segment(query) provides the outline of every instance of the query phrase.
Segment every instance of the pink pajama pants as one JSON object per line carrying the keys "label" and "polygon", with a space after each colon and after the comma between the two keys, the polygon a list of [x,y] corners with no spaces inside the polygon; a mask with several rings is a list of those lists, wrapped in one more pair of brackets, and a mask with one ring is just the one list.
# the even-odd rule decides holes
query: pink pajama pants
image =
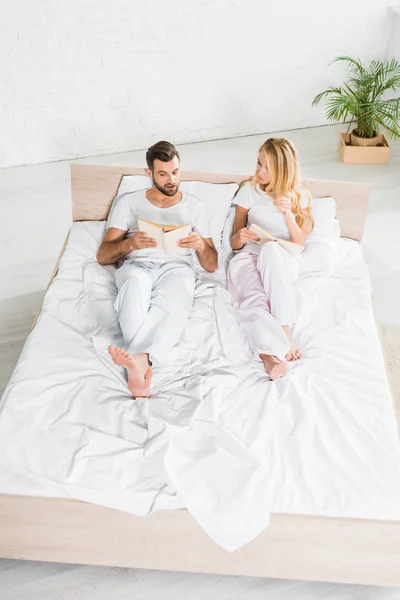
{"label": "pink pajama pants", "polygon": [[240,325],[245,334],[256,357],[263,353],[276,356],[282,360],[289,349],[288,340],[282,329],[282,325],[292,326],[296,320],[296,310],[294,284],[300,274],[302,257],[295,257],[277,243],[269,242],[261,246],[258,254],[242,251],[235,255],[230,262],[228,270],[228,286]]}

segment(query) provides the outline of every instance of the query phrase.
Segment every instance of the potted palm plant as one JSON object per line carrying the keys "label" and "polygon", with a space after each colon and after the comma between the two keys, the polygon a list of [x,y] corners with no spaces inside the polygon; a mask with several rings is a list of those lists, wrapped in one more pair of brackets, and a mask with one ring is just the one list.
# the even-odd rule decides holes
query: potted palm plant
{"label": "potted palm plant", "polygon": [[364,67],[359,59],[355,59],[345,56],[337,57],[333,62],[343,62],[347,65],[348,76],[341,87],[330,87],[316,96],[311,105],[315,106],[324,100],[326,118],[331,121],[341,122],[351,120],[346,134],[340,134],[339,153],[342,161],[350,163],[386,163],[389,155],[389,145],[384,135],[380,131],[381,127],[385,130],[389,139],[395,140],[400,138],[400,97],[387,98],[388,92],[396,92],[400,87],[400,63],[394,59],[385,62],[373,60],[368,67]]}

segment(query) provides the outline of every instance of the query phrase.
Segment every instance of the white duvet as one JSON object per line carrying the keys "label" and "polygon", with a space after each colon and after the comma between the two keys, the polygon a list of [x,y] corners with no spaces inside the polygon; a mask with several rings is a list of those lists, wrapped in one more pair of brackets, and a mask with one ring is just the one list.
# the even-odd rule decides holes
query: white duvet
{"label": "white duvet", "polygon": [[271,512],[392,520],[400,520],[400,451],[394,413],[371,307],[369,277],[358,243],[341,239],[332,277],[317,276],[311,269],[296,284],[300,317],[294,334],[303,351],[304,359],[292,365],[286,379],[270,383],[261,365],[254,361],[240,330],[222,276],[204,275],[198,282],[195,301],[186,332],[169,358],[169,364],[155,371],[152,400],[131,400],[123,371],[113,364],[107,353],[108,344],[123,342],[112,303],[115,296],[112,267],[101,268],[94,259],[105,223],[75,223],[59,271],[46,296],[39,322],[30,336],[2,401],[0,416],[0,493],[75,498],[146,516],[156,509],[186,507],[214,541],[231,551],[245,544],[267,527]]}

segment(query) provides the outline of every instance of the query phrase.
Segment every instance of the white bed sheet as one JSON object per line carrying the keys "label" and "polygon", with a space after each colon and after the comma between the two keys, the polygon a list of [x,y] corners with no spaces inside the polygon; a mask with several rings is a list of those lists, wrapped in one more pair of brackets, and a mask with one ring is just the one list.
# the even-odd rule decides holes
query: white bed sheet
{"label": "white bed sheet", "polygon": [[166,365],[155,371],[152,400],[131,400],[122,370],[113,364],[107,353],[108,344],[123,342],[112,303],[114,298],[113,267],[99,267],[94,257],[105,226],[103,222],[74,224],[58,273],[48,292],[36,327],[28,339],[0,407],[0,493],[76,498],[145,516],[158,508],[187,508],[215,542],[230,550],[244,545],[268,526],[270,512],[393,520],[400,520],[400,451],[395,418],[371,305],[368,272],[358,243],[341,239],[332,277],[304,275],[297,284],[299,316],[295,337],[302,347],[304,359],[292,365],[286,379],[270,383],[260,364],[253,359],[236,320],[224,283],[224,273],[200,277],[189,325]]}

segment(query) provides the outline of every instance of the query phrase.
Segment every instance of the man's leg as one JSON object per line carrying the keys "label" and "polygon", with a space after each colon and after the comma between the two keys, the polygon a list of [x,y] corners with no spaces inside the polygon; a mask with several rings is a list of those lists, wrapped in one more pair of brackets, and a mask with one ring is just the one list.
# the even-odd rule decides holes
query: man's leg
{"label": "man's leg", "polygon": [[132,353],[140,353],[145,352],[149,354],[150,358],[155,364],[160,363],[180,338],[186,325],[193,302],[195,283],[195,272],[190,266],[183,263],[167,263],[159,267],[157,276],[155,280],[148,313],[128,349]]}
{"label": "man's leg", "polygon": [[[119,315],[119,321],[125,343],[125,348],[130,348],[138,331],[148,316],[153,284],[152,270],[145,265],[141,265],[129,263],[117,270],[115,279],[118,290],[118,294],[114,305]],[[110,346],[109,352],[115,364],[122,366],[127,370],[128,382],[128,387],[134,397],[149,397],[152,372],[149,363],[148,355],[144,353],[131,354],[124,349]]]}
{"label": "man's leg", "polygon": [[116,272],[115,280],[118,290],[118,294],[114,305],[119,317],[119,321],[125,343],[126,350],[130,348],[137,333],[147,316],[149,310],[153,284],[153,279],[151,270],[144,265],[129,263],[119,268]]}

